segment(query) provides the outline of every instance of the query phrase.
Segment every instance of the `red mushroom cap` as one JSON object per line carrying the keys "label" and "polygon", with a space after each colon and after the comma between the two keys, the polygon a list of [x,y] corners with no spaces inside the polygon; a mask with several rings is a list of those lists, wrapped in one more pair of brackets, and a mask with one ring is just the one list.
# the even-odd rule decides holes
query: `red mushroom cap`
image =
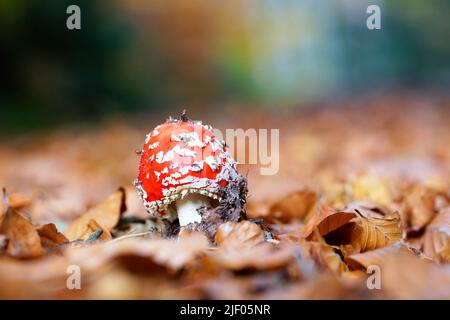
{"label": "red mushroom cap", "polygon": [[214,136],[210,127],[198,122],[172,119],[158,126],[147,134],[141,157],[138,177],[134,182],[149,214],[163,216],[169,205],[189,193],[197,193],[205,195],[211,198],[220,200],[223,195],[223,190],[231,180],[235,179],[239,176],[236,169],[236,163],[225,148],[225,143],[219,140]]}

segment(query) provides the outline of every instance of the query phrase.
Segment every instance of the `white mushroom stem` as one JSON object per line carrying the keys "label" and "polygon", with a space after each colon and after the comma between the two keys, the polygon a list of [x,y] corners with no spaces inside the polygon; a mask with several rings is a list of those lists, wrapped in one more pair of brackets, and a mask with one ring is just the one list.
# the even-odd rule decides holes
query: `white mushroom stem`
{"label": "white mushroom stem", "polygon": [[200,223],[202,218],[201,217],[197,210],[202,207],[209,207],[211,206],[209,198],[203,195],[197,194],[187,194],[184,198],[177,200],[175,204],[179,221],[180,227],[183,227],[191,223],[195,222]]}

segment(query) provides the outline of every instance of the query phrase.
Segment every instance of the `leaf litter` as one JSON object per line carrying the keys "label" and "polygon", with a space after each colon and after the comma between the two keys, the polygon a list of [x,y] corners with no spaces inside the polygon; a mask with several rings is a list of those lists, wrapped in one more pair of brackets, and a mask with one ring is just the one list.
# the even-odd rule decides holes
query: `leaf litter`
{"label": "leaf litter", "polygon": [[[405,299],[450,299],[450,152],[444,146],[450,142],[450,112],[443,108],[430,109],[439,116],[422,119],[416,101],[406,99],[380,100],[370,117],[365,117],[352,105],[337,110],[326,108],[318,112],[261,123],[283,128],[283,139],[280,143],[280,172],[272,177],[261,176],[250,166],[243,165],[242,172],[248,171],[247,182],[235,187],[248,189],[249,196],[242,215],[243,202],[232,205],[233,222],[220,219],[226,206],[204,213],[206,224],[202,227],[183,229],[147,216],[130,182],[135,174],[138,160],[133,153],[147,127],[114,122],[81,132],[63,132],[33,137],[33,142],[18,149],[11,142],[0,146],[0,184],[8,190],[0,207],[0,298],[113,299],[149,298],[154,299],[378,299],[382,298]],[[67,267],[77,265],[82,271],[82,289],[73,291],[67,288]],[[367,288],[368,270],[374,265],[380,267],[382,280],[380,291]],[[253,114],[235,118],[236,127],[255,126]],[[71,147],[63,142],[71,137]],[[436,138],[423,140],[423,135]],[[91,140],[97,141],[95,149]]]}

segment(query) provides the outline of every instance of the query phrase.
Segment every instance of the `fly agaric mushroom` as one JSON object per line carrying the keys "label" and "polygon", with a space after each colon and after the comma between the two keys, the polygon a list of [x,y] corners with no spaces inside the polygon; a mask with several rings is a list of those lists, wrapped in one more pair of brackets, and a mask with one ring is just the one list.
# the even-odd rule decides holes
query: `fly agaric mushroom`
{"label": "fly agaric mushroom", "polygon": [[179,119],[170,119],[153,129],[146,137],[141,156],[138,176],[134,183],[148,213],[153,216],[171,219],[178,218],[180,227],[184,227],[192,223],[202,223],[202,217],[198,209],[216,207],[226,196],[227,187],[232,183],[238,183],[242,178],[237,171],[235,161],[225,149],[225,143],[215,137],[210,126],[203,125],[200,121],[190,121],[184,113]]}

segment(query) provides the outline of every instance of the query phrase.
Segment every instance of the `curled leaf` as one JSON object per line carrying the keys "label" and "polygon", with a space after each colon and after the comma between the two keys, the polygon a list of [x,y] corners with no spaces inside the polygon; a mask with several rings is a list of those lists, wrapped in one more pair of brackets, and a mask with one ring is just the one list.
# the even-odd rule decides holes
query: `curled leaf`
{"label": "curled leaf", "polygon": [[431,191],[420,186],[416,186],[407,193],[404,205],[404,209],[406,213],[408,221],[407,222],[408,227],[412,230],[419,230],[425,226],[433,219],[435,212],[435,202],[436,196]]}
{"label": "curled leaf", "polygon": [[384,247],[398,241],[403,237],[400,228],[400,217],[398,213],[393,213],[392,215],[382,218],[366,216],[358,212],[359,216],[356,221],[355,227],[352,232],[351,237],[351,242],[354,246],[359,248],[362,252]]}
{"label": "curled leaf", "polygon": [[[80,239],[86,240],[91,237],[91,242],[95,240],[111,240],[112,238],[111,234],[108,229],[105,228],[100,225],[96,220],[92,219],[89,222],[85,231],[80,237]],[[92,234],[97,232],[97,237],[96,235],[94,240]]]}
{"label": "curled leaf", "polygon": [[47,248],[51,249],[57,247],[61,245],[69,242],[69,241],[62,233],[58,232],[57,228],[56,228],[55,224],[51,223],[38,227],[36,230],[38,232],[42,246],[45,248]]}
{"label": "curled leaf", "polygon": [[324,243],[315,242],[311,242],[311,255],[321,268],[328,270],[337,275],[339,275],[345,272],[349,271],[348,266],[344,263],[339,255],[333,247]]}
{"label": "curled leaf", "polygon": [[220,225],[217,232],[215,236],[215,241],[217,245],[224,246],[234,246],[238,247],[245,246],[253,246],[262,242],[265,240],[264,231],[256,224],[249,221],[245,221],[237,222],[230,221]]}
{"label": "curled leaf", "polygon": [[92,228],[92,220],[93,220],[105,230],[110,231],[116,226],[119,221],[122,214],[126,209],[125,204],[125,192],[123,188],[121,188],[112,194],[100,203],[86,212],[86,213],[79,217],[74,221],[72,223],[64,233],[66,237],[70,240],[84,239],[88,237]]}
{"label": "curled leaf", "polygon": [[331,207],[325,206],[321,206],[316,213],[311,218],[302,230],[302,234],[307,238],[311,238],[315,230],[319,231],[320,236],[324,236],[346,224],[353,219],[357,215],[353,212],[339,212],[334,211]]}
{"label": "curled leaf", "polygon": [[435,257],[438,252],[442,251],[444,247],[450,243],[450,209],[448,209],[438,213],[432,221],[426,228],[426,230],[422,240],[422,247],[425,254],[431,257]]}
{"label": "curled leaf", "polygon": [[12,208],[8,207],[0,227],[0,234],[4,235],[7,240],[6,251],[10,256],[21,258],[32,258],[41,256],[44,253],[41,245],[39,234],[28,220],[23,217]]}

